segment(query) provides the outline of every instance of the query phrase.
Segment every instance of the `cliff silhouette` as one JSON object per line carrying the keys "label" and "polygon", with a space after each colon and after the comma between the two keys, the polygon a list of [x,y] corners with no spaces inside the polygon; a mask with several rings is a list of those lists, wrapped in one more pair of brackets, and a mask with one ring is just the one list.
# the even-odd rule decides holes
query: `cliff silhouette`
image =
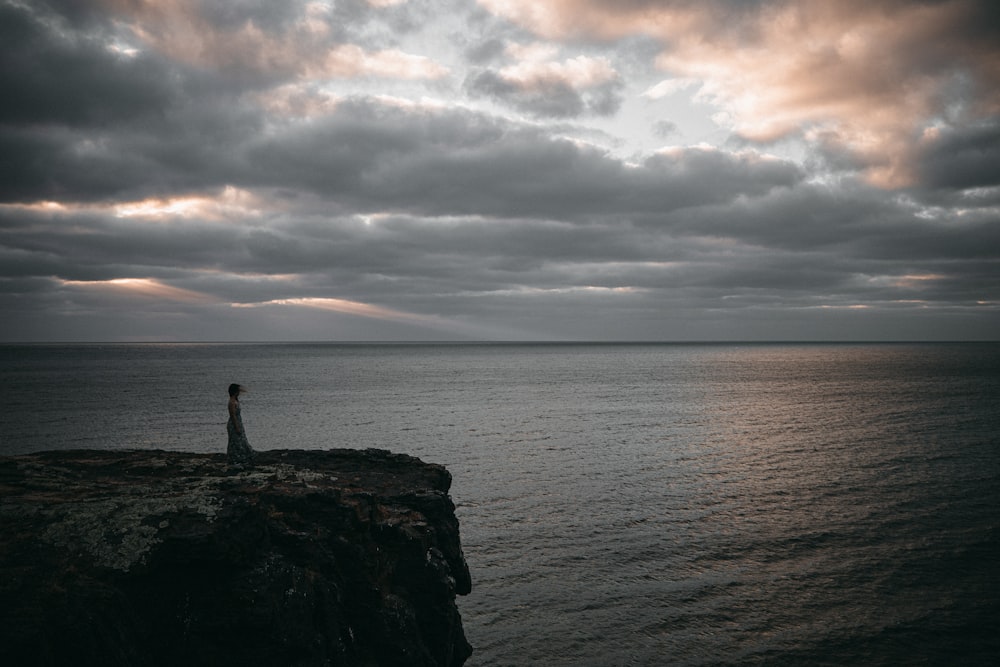
{"label": "cliff silhouette", "polygon": [[0,664],[26,666],[84,665],[121,666],[193,665],[288,666],[461,666],[471,653],[454,599],[471,591],[471,579],[461,548],[458,523],[449,494],[451,476],[444,467],[382,450],[262,451],[252,470],[233,470],[221,455],[158,451],[77,451],[0,457]]}

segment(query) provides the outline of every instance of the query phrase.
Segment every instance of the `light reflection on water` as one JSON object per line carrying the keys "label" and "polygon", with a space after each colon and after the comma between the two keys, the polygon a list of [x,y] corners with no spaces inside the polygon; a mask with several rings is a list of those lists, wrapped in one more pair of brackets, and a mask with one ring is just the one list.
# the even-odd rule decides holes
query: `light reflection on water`
{"label": "light reflection on water", "polygon": [[92,446],[224,450],[225,388],[232,381],[251,386],[243,412],[252,443],[259,448],[380,447],[448,465],[475,589],[460,604],[476,665],[938,664],[962,657],[968,665],[995,652],[1000,590],[997,503],[1000,498],[997,400],[1000,396],[1000,347],[987,345],[867,346],[207,346],[1,349],[4,410],[0,440],[3,451]]}

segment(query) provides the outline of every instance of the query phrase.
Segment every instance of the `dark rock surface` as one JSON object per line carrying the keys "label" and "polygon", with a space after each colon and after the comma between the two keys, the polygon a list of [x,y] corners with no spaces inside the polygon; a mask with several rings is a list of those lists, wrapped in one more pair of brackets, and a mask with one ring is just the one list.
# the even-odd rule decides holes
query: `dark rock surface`
{"label": "dark rock surface", "polygon": [[449,491],[451,476],[445,468],[380,450],[260,451],[257,466],[244,472],[228,468],[224,456],[158,451],[68,451],[0,458],[0,665],[211,665],[270,666],[354,665],[461,666],[471,653],[454,599],[472,588]]}

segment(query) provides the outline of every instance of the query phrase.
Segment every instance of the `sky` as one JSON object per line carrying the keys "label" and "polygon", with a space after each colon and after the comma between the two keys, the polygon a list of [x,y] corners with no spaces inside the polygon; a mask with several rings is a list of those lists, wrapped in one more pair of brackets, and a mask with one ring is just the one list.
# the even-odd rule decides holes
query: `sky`
{"label": "sky", "polygon": [[0,0],[0,341],[473,341],[1000,340],[1000,2],[963,0],[331,0]]}

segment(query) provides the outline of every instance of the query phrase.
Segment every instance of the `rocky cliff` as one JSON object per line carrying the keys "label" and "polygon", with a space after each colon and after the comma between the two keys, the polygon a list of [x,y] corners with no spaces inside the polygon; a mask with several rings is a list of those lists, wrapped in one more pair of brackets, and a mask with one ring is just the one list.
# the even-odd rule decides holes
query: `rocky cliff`
{"label": "rocky cliff", "polygon": [[470,654],[454,599],[472,588],[449,491],[451,476],[445,468],[380,450],[263,451],[255,468],[244,471],[229,469],[223,456],[157,451],[70,451],[0,458],[0,665],[136,665],[322,666],[461,666]]}

